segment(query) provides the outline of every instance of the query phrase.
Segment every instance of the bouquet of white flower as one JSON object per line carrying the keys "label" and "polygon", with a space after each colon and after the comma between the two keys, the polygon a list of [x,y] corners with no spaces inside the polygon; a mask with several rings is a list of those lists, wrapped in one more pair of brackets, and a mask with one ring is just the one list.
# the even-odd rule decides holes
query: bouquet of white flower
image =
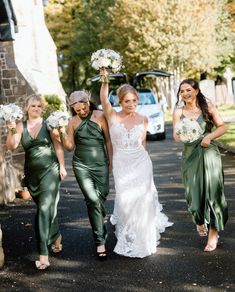
{"label": "bouquet of white flower", "polygon": [[[10,104],[0,105],[0,119],[2,119],[8,122],[22,119],[23,117],[23,112],[20,107],[13,103]],[[14,128],[12,128],[11,131],[14,135],[16,133],[16,129]]]}
{"label": "bouquet of white flower", "polygon": [[178,135],[179,136],[181,141],[185,143],[188,142],[190,143],[200,138],[200,135],[201,137],[203,133],[202,129],[198,123],[195,119],[183,118],[175,126],[176,135]]}
{"label": "bouquet of white flower", "polygon": [[67,112],[56,111],[58,112],[53,112],[46,120],[47,128],[50,130],[56,128],[58,128],[63,127],[68,125],[69,117],[69,116]]}
{"label": "bouquet of white flower", "polygon": [[[110,49],[100,49],[93,53],[91,57],[91,64],[94,69],[98,70],[103,67],[106,68],[110,69],[113,73],[120,71],[123,66],[122,63],[122,58],[120,54]],[[104,79],[100,81],[108,82],[109,78],[108,79],[108,75],[105,75],[100,77]]]}

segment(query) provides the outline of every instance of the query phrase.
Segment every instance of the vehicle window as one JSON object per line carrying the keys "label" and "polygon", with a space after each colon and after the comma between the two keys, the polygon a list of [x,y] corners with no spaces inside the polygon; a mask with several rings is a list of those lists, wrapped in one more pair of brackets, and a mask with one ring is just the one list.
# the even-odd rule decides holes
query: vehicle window
{"label": "vehicle window", "polygon": [[117,95],[110,95],[109,99],[111,104],[113,107],[118,106],[119,106],[119,100]]}
{"label": "vehicle window", "polygon": [[156,104],[156,101],[152,93],[150,92],[141,92],[143,93],[139,93],[139,103],[137,104],[141,105],[145,105]]}

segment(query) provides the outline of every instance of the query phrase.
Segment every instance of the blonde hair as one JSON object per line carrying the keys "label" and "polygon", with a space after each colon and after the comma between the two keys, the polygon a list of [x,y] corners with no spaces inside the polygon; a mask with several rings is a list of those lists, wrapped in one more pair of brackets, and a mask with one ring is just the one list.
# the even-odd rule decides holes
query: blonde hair
{"label": "blonde hair", "polygon": [[41,103],[42,107],[43,111],[44,110],[46,102],[45,101],[43,97],[38,95],[34,95],[36,96],[31,96],[27,99],[24,109],[25,114],[28,119],[28,112],[29,108],[34,101],[39,101]]}
{"label": "blonde hair", "polygon": [[124,84],[120,86],[117,90],[117,94],[119,99],[119,103],[121,103],[126,95],[129,93],[130,93],[134,94],[137,98],[138,101],[139,97],[138,94],[136,90],[133,86],[132,86],[128,84]]}

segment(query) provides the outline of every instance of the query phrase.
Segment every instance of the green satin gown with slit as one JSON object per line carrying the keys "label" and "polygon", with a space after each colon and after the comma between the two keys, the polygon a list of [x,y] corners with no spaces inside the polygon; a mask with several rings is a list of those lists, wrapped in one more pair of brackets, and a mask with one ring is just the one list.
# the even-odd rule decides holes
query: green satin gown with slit
{"label": "green satin gown with slit", "polygon": [[48,131],[45,123],[43,122],[42,126],[36,138],[31,137],[27,129],[26,122],[24,122],[23,125],[22,145],[25,151],[25,166],[24,168],[26,185],[37,207],[37,212],[35,218],[35,230],[38,246],[39,255],[48,255],[48,245],[54,242],[60,235],[59,227],[57,217],[57,206],[59,199],[59,190],[60,184],[59,165],[53,146],[49,131]]}
{"label": "green satin gown with slit", "polygon": [[85,198],[90,222],[92,229],[95,242],[97,246],[105,244],[107,233],[106,227],[104,221],[106,214],[104,203],[109,192],[109,182],[108,161],[105,148],[105,141],[102,130],[98,124],[90,120],[92,113],[91,111],[88,116],[83,119],[74,133],[74,138],[76,146],[73,157],[73,168],[76,179]]}
{"label": "green satin gown with slit", "polygon": [[[227,204],[224,193],[224,177],[220,152],[215,141],[212,141],[208,148],[200,146],[201,138],[191,143],[185,143],[184,146],[182,164],[182,173],[185,190],[185,194],[189,212],[191,212],[194,223],[198,225],[206,224],[208,228],[210,227],[215,228],[219,231],[224,229],[225,224],[228,218],[228,213]],[[201,113],[197,120],[202,129],[206,134],[206,124]]]}

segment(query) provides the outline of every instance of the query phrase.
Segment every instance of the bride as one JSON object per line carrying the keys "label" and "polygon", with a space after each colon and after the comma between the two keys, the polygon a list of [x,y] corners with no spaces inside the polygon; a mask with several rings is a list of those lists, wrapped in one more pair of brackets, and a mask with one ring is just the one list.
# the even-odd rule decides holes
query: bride
{"label": "bride", "polygon": [[119,87],[117,91],[119,99],[119,103],[122,109],[119,113],[112,108],[108,98],[109,88],[108,84],[103,76],[108,74],[107,69],[103,68],[100,71],[102,83],[100,93],[101,104],[106,118],[108,122],[111,139],[113,147],[113,172],[116,194],[115,199],[114,210],[110,220],[115,227],[115,234],[117,238],[117,242],[114,251],[118,254],[125,256],[142,258],[150,255],[156,252],[156,247],[159,243],[160,237],[160,233],[164,232],[166,227],[170,226],[174,223],[169,222],[167,216],[162,213],[162,206],[158,200],[158,194],[153,179],[153,171],[152,162],[145,148],[146,144],[146,135],[148,122],[147,117],[136,112],[138,101],[138,96],[137,92],[132,86],[125,84]]}

